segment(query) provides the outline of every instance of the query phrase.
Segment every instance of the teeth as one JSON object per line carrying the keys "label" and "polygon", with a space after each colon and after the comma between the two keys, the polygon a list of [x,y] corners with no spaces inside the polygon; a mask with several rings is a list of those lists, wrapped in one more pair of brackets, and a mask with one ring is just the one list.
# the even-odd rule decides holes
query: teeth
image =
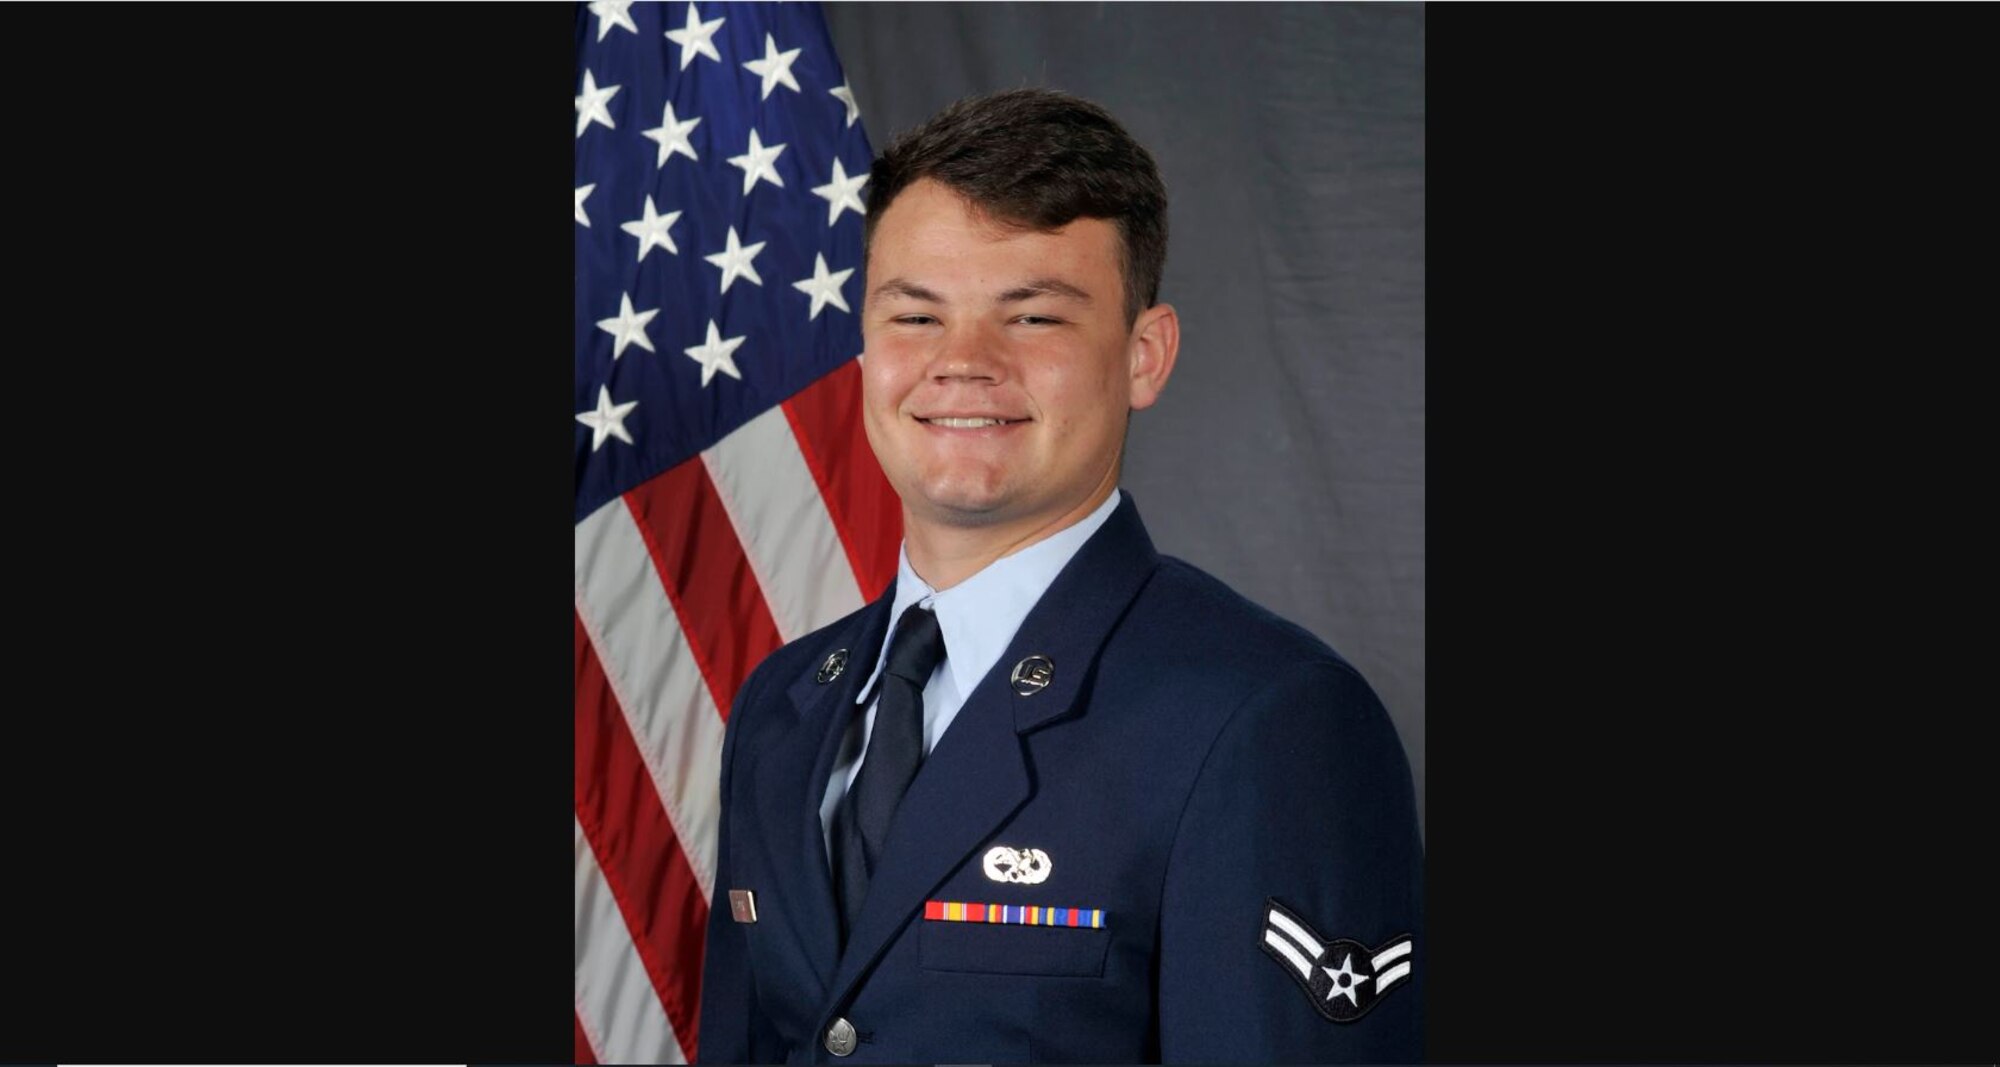
{"label": "teeth", "polygon": [[994,418],[972,418],[938,417],[929,420],[932,424],[952,428],[982,428],[988,426],[1003,424],[1006,420]]}

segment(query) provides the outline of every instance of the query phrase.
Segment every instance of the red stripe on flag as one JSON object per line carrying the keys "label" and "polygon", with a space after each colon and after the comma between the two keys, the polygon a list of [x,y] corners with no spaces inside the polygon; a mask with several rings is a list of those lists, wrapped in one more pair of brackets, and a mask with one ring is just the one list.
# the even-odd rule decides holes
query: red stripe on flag
{"label": "red stripe on flag", "polygon": [[693,457],[626,493],[624,498],[646,543],[688,643],[722,717],[726,720],[736,691],[759,662],[783,643],[762,591],[723,504],[699,456]]}
{"label": "red stripe on flag", "polygon": [[865,601],[873,601],[887,589],[895,577],[901,534],[901,505],[866,440],[861,403],[861,364],[851,359],[782,404],[807,465],[816,480],[855,573]]}
{"label": "red stripe on flag", "polygon": [[580,1067],[587,1065],[594,1065],[598,1063],[586,1037],[581,1018],[573,1014],[575,1036],[574,1057],[573,1062]]}
{"label": "red stripe on flag", "polygon": [[580,614],[575,620],[576,723],[575,734],[576,814],[630,933],[635,947],[689,1063],[695,1059],[702,958],[708,907],[585,630]]}

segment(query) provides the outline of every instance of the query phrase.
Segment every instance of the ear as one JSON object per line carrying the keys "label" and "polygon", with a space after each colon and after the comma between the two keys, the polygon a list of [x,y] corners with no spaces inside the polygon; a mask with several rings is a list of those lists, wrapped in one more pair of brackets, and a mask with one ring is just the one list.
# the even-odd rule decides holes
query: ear
{"label": "ear", "polygon": [[1143,410],[1156,402],[1174,368],[1179,344],[1178,315],[1171,305],[1160,303],[1142,312],[1135,321],[1128,345],[1128,358],[1130,378],[1130,406],[1132,410]]}

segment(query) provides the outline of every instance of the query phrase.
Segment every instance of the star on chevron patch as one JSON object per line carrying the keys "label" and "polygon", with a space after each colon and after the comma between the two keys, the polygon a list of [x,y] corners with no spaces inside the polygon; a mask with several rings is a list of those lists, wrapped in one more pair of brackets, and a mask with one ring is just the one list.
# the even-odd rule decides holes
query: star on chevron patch
{"label": "star on chevron patch", "polygon": [[1385,993],[1409,975],[1412,965],[1412,939],[1405,934],[1373,949],[1351,938],[1327,939],[1312,929],[1303,919],[1269,897],[1261,949],[1292,976],[1321,1015],[1334,1022],[1351,1023],[1364,1016]]}

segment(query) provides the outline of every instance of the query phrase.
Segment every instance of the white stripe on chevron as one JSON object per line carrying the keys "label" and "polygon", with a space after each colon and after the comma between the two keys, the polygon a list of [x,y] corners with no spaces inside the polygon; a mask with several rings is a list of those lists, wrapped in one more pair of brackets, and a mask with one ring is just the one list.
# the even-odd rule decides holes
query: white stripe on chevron
{"label": "white stripe on chevron", "polygon": [[1265,941],[1277,950],[1289,960],[1302,977],[1310,977],[1310,963],[1294,946],[1275,931],[1267,929],[1265,933]]}
{"label": "white stripe on chevron", "polygon": [[1276,909],[1270,909],[1268,913],[1269,921],[1298,942],[1308,957],[1317,959],[1323,950],[1323,946],[1298,924]]}
{"label": "white stripe on chevron", "polygon": [[1391,946],[1372,957],[1370,962],[1371,970],[1380,972],[1384,965],[1411,952],[1411,942],[1406,939]]}

